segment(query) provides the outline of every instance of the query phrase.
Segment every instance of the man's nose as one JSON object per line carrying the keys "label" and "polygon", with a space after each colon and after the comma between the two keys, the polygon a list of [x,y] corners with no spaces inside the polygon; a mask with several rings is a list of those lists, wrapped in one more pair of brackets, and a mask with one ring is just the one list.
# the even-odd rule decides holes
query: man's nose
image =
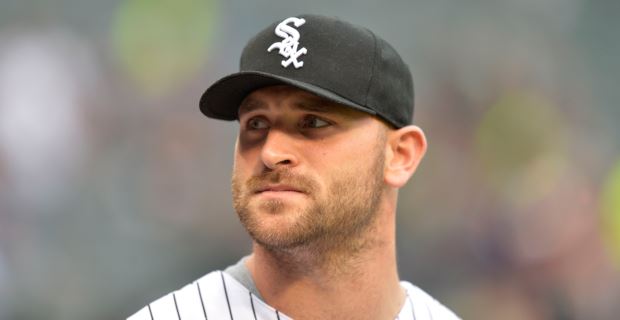
{"label": "man's nose", "polygon": [[296,151],[295,139],[290,134],[280,130],[275,129],[271,129],[268,134],[262,147],[261,156],[263,162],[266,167],[273,170],[280,166],[296,166],[298,163],[298,158],[295,149]]}

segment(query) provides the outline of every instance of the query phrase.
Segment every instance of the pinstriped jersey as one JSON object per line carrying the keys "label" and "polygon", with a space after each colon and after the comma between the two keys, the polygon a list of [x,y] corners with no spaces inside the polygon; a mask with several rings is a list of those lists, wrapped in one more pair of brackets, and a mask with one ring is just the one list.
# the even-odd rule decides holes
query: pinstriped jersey
{"label": "pinstriped jersey", "polygon": [[[215,271],[210,273],[177,291],[171,293],[152,302],[126,320],[211,320],[286,320],[292,318],[265,303],[234,278],[225,272]],[[456,315],[419,288],[406,281],[402,281],[401,285],[406,291],[407,296],[404,304],[395,320],[420,320],[459,319]]]}

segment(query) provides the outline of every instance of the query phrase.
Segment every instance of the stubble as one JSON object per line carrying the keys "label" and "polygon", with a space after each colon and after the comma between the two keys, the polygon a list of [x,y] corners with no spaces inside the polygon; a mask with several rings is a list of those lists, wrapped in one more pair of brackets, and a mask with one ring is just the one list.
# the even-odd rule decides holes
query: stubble
{"label": "stubble", "polygon": [[[377,244],[372,234],[372,228],[377,217],[384,187],[383,180],[385,135],[378,139],[374,152],[368,157],[374,160],[365,168],[352,168],[342,164],[341,170],[333,172],[326,187],[328,192],[320,193],[319,184],[310,177],[297,174],[285,167],[271,171],[267,171],[243,181],[235,169],[232,180],[233,205],[242,224],[255,242],[270,252],[281,257],[282,263],[286,263],[287,258],[303,255],[317,263],[323,263],[328,260],[350,257],[369,247]],[[266,182],[290,185],[304,192],[308,198],[309,205],[302,207],[296,207],[280,200],[252,201],[253,191]],[[291,219],[277,226],[266,227],[259,219],[266,214],[285,215]]]}

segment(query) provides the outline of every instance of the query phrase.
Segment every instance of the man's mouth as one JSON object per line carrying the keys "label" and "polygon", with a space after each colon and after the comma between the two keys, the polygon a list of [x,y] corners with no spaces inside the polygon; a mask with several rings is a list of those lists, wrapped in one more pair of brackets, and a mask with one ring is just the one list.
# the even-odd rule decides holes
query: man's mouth
{"label": "man's mouth", "polygon": [[283,184],[270,184],[268,185],[262,186],[256,189],[255,193],[272,192],[291,192],[304,193],[303,191],[298,188],[291,186]]}

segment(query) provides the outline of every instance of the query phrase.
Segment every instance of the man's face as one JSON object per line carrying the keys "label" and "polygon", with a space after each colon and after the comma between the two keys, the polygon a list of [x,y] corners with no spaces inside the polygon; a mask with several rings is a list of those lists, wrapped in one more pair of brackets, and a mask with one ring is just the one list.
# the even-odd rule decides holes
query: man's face
{"label": "man's face", "polygon": [[367,230],[376,215],[384,186],[383,180],[386,127],[382,122],[367,114],[333,103],[302,90],[287,86],[274,86],[255,91],[244,100],[239,109],[240,128],[236,148],[232,183],[234,206],[244,226],[255,241],[269,249],[286,249],[321,242],[345,242]]}

